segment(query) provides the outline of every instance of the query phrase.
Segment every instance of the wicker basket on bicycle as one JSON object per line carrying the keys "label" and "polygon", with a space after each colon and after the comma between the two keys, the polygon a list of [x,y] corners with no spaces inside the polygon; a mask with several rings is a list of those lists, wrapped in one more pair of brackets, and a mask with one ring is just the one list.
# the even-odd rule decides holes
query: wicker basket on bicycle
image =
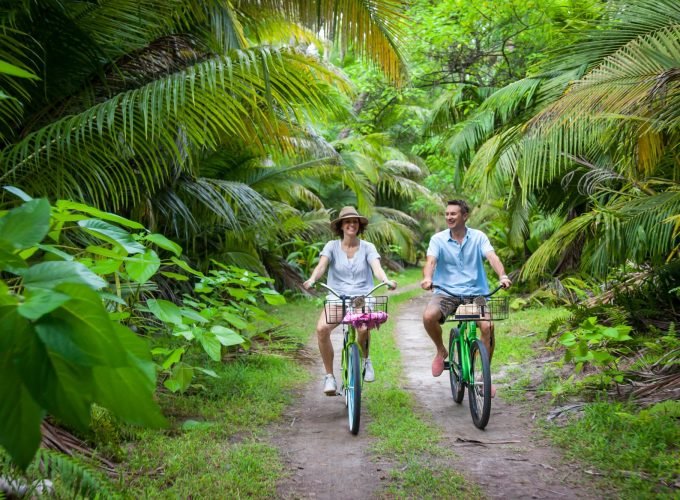
{"label": "wicker basket on bicycle", "polygon": [[478,297],[459,297],[460,303],[454,311],[448,316],[448,320],[462,321],[466,320],[497,321],[507,319],[509,311],[508,297],[486,297],[480,296]]}
{"label": "wicker basket on bicycle", "polygon": [[327,324],[351,324],[355,326],[361,323],[365,323],[370,327],[379,325],[387,320],[387,308],[388,296],[357,296],[344,299],[325,299],[324,306]]}

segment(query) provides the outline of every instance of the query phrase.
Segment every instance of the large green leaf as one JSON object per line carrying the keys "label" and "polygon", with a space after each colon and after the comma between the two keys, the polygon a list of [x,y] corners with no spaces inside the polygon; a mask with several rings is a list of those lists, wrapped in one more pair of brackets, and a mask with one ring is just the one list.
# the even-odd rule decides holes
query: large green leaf
{"label": "large green leaf", "polygon": [[76,202],[69,200],[60,200],[56,202],[56,207],[61,210],[74,210],[82,212],[100,219],[105,220],[129,227],[133,229],[144,229],[143,225],[139,223],[109,212],[105,212],[94,207],[81,203]]}
{"label": "large green leaf", "polygon": [[52,290],[38,289],[27,291],[25,301],[18,306],[18,311],[22,316],[31,320],[35,320],[59,307],[72,298],[68,295],[56,292]]}
{"label": "large green leaf", "polygon": [[234,345],[244,344],[245,340],[243,337],[233,330],[229,328],[218,325],[214,325],[210,330],[211,333],[215,335],[220,344],[226,347]]}
{"label": "large green leaf", "polygon": [[220,313],[224,319],[237,328],[242,329],[246,329],[248,326],[248,322],[241,317],[241,316],[225,311]]}
{"label": "large green leaf", "polygon": [[216,361],[221,361],[221,342],[214,333],[210,332],[204,332],[201,334],[196,336],[204,350],[212,360]]}
{"label": "large green leaf", "polygon": [[82,285],[64,284],[57,288],[57,291],[70,295],[72,299],[56,310],[40,318],[35,325],[36,331],[49,350],[60,355],[68,362],[91,367],[101,365],[113,367],[127,366],[127,354],[114,330],[114,326],[102,304],[101,299],[95,292]]}
{"label": "large green leaf", "polygon": [[18,255],[11,251],[0,248],[0,269],[11,271],[29,267],[25,260]]}
{"label": "large green leaf", "polygon": [[144,239],[153,243],[159,247],[169,251],[173,253],[178,257],[181,255],[182,249],[178,244],[170,240],[161,234],[154,233],[145,236]]}
{"label": "large green leaf", "polygon": [[7,249],[22,249],[30,247],[40,243],[47,234],[50,222],[50,212],[51,208],[49,202],[44,199],[35,199],[24,203],[20,206],[9,211],[4,217],[0,218],[0,246]]}
{"label": "large green leaf", "polygon": [[106,281],[94,273],[81,263],[77,262],[57,261],[51,262],[42,262],[25,269],[15,269],[14,272],[23,278],[23,285],[28,289],[53,289],[59,285],[67,283],[80,284],[86,285],[93,289],[101,289],[107,285]]}
{"label": "large green leaf", "polygon": [[127,361],[126,366],[114,368],[104,367],[96,367],[93,372],[95,384],[95,399],[98,404],[107,408],[119,418],[129,423],[155,427],[164,427],[167,423],[153,397],[156,387],[156,373],[147,344],[130,330],[122,325],[114,325],[113,331],[127,355]]}
{"label": "large green leaf", "polygon": [[264,288],[260,290],[266,302],[271,305],[281,305],[286,303],[285,297],[274,290]]}
{"label": "large green leaf", "polygon": [[130,254],[144,253],[147,249],[134,239],[130,233],[123,229],[98,219],[88,219],[79,221],[78,224],[86,231],[108,242],[123,248]]}
{"label": "large green leaf", "polygon": [[193,378],[194,371],[192,367],[180,362],[174,366],[170,377],[164,381],[163,385],[172,392],[182,392],[188,388]]}
{"label": "large green leaf", "polygon": [[0,353],[0,443],[10,455],[15,463],[25,469],[30,463],[39,446],[41,438],[40,425],[45,413],[31,397],[14,368],[10,352]]}
{"label": "large green leaf", "polygon": [[81,430],[86,430],[90,423],[90,408],[93,394],[92,385],[92,373],[91,368],[67,361],[57,353],[48,351],[45,345],[33,329],[20,339],[19,348],[16,353],[15,362],[23,382],[36,402],[50,414],[67,424]]}
{"label": "large green leaf", "polygon": [[[16,297],[7,294],[7,289],[4,292],[0,291],[0,324],[2,327],[0,337],[0,353],[8,352],[16,350],[19,343],[18,340],[25,334],[24,332],[29,326],[29,322],[23,317],[17,313],[17,302]],[[0,284],[5,285],[1,281]]]}
{"label": "large green leaf", "polygon": [[147,249],[145,253],[136,255],[125,260],[125,268],[129,277],[133,280],[139,283],[145,283],[157,272],[160,267],[161,263],[160,259],[154,250]]}
{"label": "large green leaf", "polygon": [[159,319],[164,322],[178,325],[182,325],[182,314],[180,308],[172,302],[161,299],[149,299],[147,302],[147,306],[152,313]]}

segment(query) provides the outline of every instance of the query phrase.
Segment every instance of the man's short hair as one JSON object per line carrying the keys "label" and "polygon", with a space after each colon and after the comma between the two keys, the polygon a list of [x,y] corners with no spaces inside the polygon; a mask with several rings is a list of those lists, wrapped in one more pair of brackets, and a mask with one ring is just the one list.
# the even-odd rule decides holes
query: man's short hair
{"label": "man's short hair", "polygon": [[463,214],[469,214],[469,207],[465,201],[456,199],[455,200],[451,200],[447,202],[447,206],[450,205],[456,205],[460,207]]}

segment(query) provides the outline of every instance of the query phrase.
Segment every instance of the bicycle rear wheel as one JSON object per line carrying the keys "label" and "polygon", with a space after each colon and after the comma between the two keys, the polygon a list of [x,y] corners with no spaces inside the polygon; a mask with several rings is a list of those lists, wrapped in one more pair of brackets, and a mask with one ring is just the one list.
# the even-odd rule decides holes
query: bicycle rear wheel
{"label": "bicycle rear wheel", "polygon": [[348,371],[348,383],[346,389],[346,400],[348,412],[349,425],[349,429],[352,434],[358,434],[360,422],[361,396],[361,365],[359,349],[356,343],[349,344],[348,363],[347,367]]}
{"label": "bicycle rear wheel", "polygon": [[452,328],[449,337],[449,371],[451,390],[452,396],[455,402],[460,404],[464,397],[465,387],[462,378],[461,355],[461,348],[459,340],[459,332],[458,328]]}
{"label": "bicycle rear wheel", "polygon": [[470,377],[472,384],[468,386],[469,405],[474,425],[480,429],[484,429],[488,422],[491,408],[491,380],[489,359],[487,349],[481,340],[476,340],[471,347],[471,356]]}

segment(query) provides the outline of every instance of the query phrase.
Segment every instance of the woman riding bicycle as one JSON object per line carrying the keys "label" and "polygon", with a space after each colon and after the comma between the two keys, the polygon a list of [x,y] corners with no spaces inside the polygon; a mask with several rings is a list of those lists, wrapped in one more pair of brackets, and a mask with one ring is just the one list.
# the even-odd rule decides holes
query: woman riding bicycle
{"label": "woman riding bicycle", "polygon": [[[322,250],[318,264],[303,285],[307,290],[324,275],[328,267],[328,285],[339,293],[352,296],[365,294],[373,288],[374,274],[379,280],[389,283],[392,289],[396,288],[397,282],[389,280],[380,263],[380,256],[373,244],[362,240],[358,237],[368,225],[368,219],[360,215],[354,207],[346,206],[340,212],[339,216],[331,222],[331,228],[339,236],[338,240],[329,241]],[[324,377],[324,393],[330,396],[336,395],[337,385],[333,372],[334,351],[330,337],[331,331],[338,325],[327,323],[325,311],[322,311],[316,326],[316,332],[319,349],[326,373]],[[371,382],[375,380],[374,371],[368,353],[369,327],[363,326],[357,328],[359,343],[362,347],[364,358],[364,381]]]}
{"label": "woman riding bicycle", "polygon": [[[511,283],[487,236],[481,231],[466,227],[469,211],[467,203],[462,200],[452,200],[447,203],[445,216],[448,229],[432,235],[427,252],[427,260],[423,270],[422,289],[430,290],[435,285],[444,289],[447,293],[437,290],[424,311],[423,320],[424,327],[435,345],[437,352],[432,364],[432,376],[439,377],[443,371],[448,353],[443,343],[441,325],[449,314],[453,313],[461,301],[451,296],[477,296],[489,294],[487,280],[483,265],[483,258],[487,259],[494,270],[498,275],[502,286],[507,289]],[[494,351],[494,329],[492,321],[479,321],[480,336],[488,351],[490,362]],[[492,385],[492,396],[496,390]]]}

